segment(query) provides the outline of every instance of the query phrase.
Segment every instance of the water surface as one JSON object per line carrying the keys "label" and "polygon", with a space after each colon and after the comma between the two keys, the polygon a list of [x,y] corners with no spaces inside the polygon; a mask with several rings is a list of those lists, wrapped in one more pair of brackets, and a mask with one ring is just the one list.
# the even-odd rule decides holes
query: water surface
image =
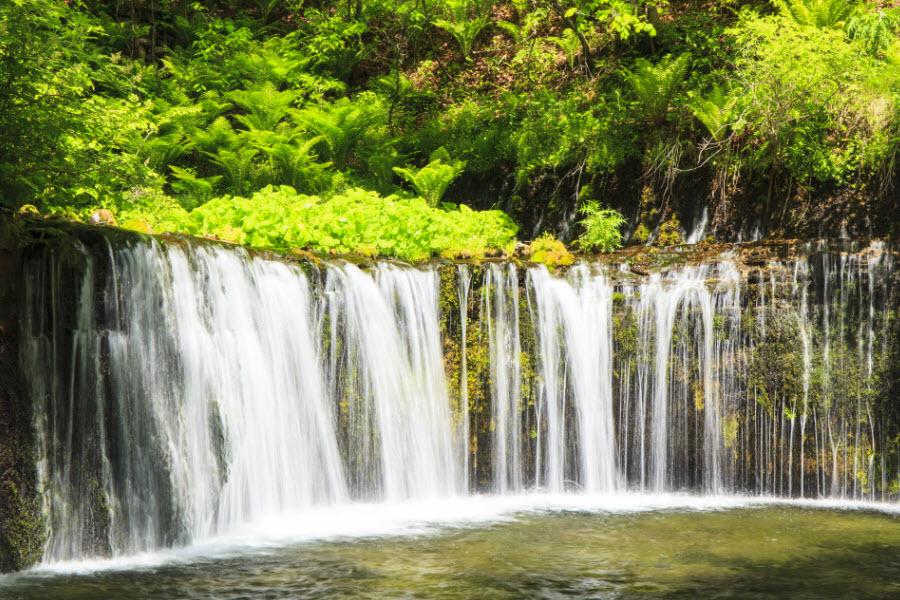
{"label": "water surface", "polygon": [[809,505],[769,504],[722,508],[689,504],[681,507],[646,506],[638,510],[538,510],[496,515],[488,521],[460,520],[455,527],[430,528],[419,525],[404,530],[389,522],[389,512],[356,512],[356,518],[372,517],[371,532],[394,530],[394,535],[345,536],[282,544],[261,543],[216,550],[214,546],[193,555],[154,555],[133,561],[62,564],[0,579],[0,597],[15,599],[141,599],[386,598],[900,598],[900,515],[867,510],[839,510]]}

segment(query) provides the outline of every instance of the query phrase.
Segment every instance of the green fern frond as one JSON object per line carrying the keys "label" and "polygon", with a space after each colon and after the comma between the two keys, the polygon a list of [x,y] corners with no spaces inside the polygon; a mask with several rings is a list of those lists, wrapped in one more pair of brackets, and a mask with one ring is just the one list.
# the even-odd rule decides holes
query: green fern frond
{"label": "green fern frond", "polygon": [[547,16],[547,10],[542,7],[536,7],[529,11],[519,11],[521,18],[521,24],[509,21],[495,21],[495,25],[510,36],[517,45],[522,44],[534,35],[535,31],[540,24],[546,20]]}
{"label": "green fern frond", "polygon": [[214,164],[220,168],[229,193],[236,195],[244,195],[251,192],[256,172],[255,159],[259,152],[256,148],[245,147],[232,150],[221,148],[215,154],[207,153]]}
{"label": "green fern frond", "polygon": [[478,36],[487,26],[490,22],[489,18],[484,16],[480,16],[470,19],[464,19],[456,21],[451,21],[444,19],[438,19],[434,21],[434,25],[450,34],[456,41],[459,46],[464,59],[470,60],[470,55],[473,49]]}
{"label": "green fern frond", "polygon": [[311,106],[299,112],[295,115],[297,121],[308,131],[320,137],[327,147],[330,158],[338,169],[345,168],[354,151],[369,129],[382,116],[376,106],[368,105],[363,101],[352,102],[347,98],[342,98],[331,104],[324,104],[317,106]]}
{"label": "green fern frond", "polygon": [[180,131],[176,131],[171,133],[150,138],[143,142],[140,152],[146,157],[146,161],[149,166],[157,171],[161,171],[167,166],[176,161],[190,149],[193,147],[193,143],[184,137]]}
{"label": "green fern frond", "polygon": [[257,88],[249,90],[239,90],[231,92],[226,96],[249,114],[236,116],[237,120],[249,130],[274,130],[280,121],[286,117],[291,106],[298,96],[298,92],[293,90],[280,91],[269,81]]}
{"label": "green fern frond", "polygon": [[222,176],[198,177],[194,170],[171,165],[170,169],[174,178],[171,184],[173,191],[179,195],[179,202],[186,210],[190,210],[197,206],[206,202],[213,196],[216,187],[221,180]]}
{"label": "green fern frond", "polygon": [[433,154],[430,162],[425,166],[419,169],[394,167],[393,171],[412,186],[415,190],[432,208],[439,204],[450,184],[464,171],[465,161],[451,161],[444,150],[443,155],[437,153]]}
{"label": "green fern frond", "polygon": [[651,121],[658,122],[664,119],[673,98],[675,94],[687,75],[691,61],[691,56],[688,52],[675,57],[667,56],[655,64],[643,59],[635,60],[635,70],[626,72],[625,78],[642,108],[646,117]]}
{"label": "green fern frond", "polygon": [[696,98],[690,102],[689,107],[694,115],[708,130],[713,140],[720,141],[725,138],[733,120],[735,106],[737,102],[737,98],[730,95],[728,88],[716,84],[705,97]]}
{"label": "green fern frond", "polygon": [[773,0],[773,2],[783,15],[804,26],[823,28],[839,28],[856,10],[859,4],[854,0]]}
{"label": "green fern frond", "polygon": [[300,191],[307,192],[317,192],[320,186],[321,176],[327,168],[328,164],[317,163],[317,156],[313,148],[323,140],[321,136],[316,136],[298,144],[283,142],[274,144],[268,151],[272,167],[272,183],[278,185],[288,185]]}
{"label": "green fern frond", "polygon": [[225,117],[220,116],[213,121],[205,130],[198,129],[191,134],[191,140],[196,147],[202,152],[210,152],[223,147],[228,148],[234,146],[237,141],[237,135],[230,123]]}
{"label": "green fern frond", "polygon": [[570,29],[566,29],[561,37],[548,37],[549,40],[563,50],[566,56],[568,64],[570,69],[574,69],[576,59],[581,48],[581,44],[577,35]]}

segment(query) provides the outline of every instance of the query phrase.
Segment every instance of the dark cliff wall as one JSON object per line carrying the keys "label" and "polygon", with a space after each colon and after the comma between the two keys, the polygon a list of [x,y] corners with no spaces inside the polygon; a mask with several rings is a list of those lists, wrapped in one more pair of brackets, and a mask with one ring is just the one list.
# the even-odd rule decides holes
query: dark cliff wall
{"label": "dark cliff wall", "polygon": [[0,212],[0,572],[22,569],[34,564],[40,557],[44,531],[36,485],[35,444],[31,410],[20,371],[18,353],[18,337],[21,282],[21,252],[23,245],[23,232],[9,214]]}

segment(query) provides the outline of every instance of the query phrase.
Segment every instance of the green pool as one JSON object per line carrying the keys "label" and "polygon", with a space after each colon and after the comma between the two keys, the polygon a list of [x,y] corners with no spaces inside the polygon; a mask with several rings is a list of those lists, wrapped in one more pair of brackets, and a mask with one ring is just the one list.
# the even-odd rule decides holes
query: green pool
{"label": "green pool", "polygon": [[[439,516],[416,518],[415,510],[357,511],[344,520],[356,522],[345,533],[306,540],[286,538],[277,544],[266,537],[230,545],[213,544],[195,551],[118,560],[45,566],[37,570],[0,579],[0,597],[12,599],[121,599],[435,598],[900,598],[900,514],[866,508],[840,509],[814,504],[716,504],[649,505],[636,509],[581,506],[513,506],[471,519],[451,514],[443,525]],[[340,520],[339,513],[324,518],[323,530],[333,528],[328,519]],[[398,525],[397,514],[409,513],[405,528]]]}

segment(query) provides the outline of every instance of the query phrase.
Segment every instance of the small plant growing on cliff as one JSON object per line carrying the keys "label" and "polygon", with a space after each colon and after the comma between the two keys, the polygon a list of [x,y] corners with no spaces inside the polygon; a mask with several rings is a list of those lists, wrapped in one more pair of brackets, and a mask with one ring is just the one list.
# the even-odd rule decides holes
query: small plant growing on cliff
{"label": "small plant growing on cliff", "polygon": [[581,222],[584,232],[578,239],[576,243],[584,250],[589,252],[593,251],[608,252],[618,249],[622,244],[622,238],[621,227],[626,221],[622,214],[613,209],[603,208],[595,201],[589,201],[578,210],[583,216]]}
{"label": "small plant growing on cliff", "polygon": [[549,232],[546,232],[531,243],[531,252],[530,257],[533,262],[540,263],[549,266],[562,266],[571,265],[574,261],[574,256],[569,252],[564,243],[560,241]]}
{"label": "small plant growing on cliff", "polygon": [[684,243],[684,237],[682,231],[682,227],[677,215],[673,213],[667,220],[660,225],[656,239],[656,245],[664,247],[679,245]]}

